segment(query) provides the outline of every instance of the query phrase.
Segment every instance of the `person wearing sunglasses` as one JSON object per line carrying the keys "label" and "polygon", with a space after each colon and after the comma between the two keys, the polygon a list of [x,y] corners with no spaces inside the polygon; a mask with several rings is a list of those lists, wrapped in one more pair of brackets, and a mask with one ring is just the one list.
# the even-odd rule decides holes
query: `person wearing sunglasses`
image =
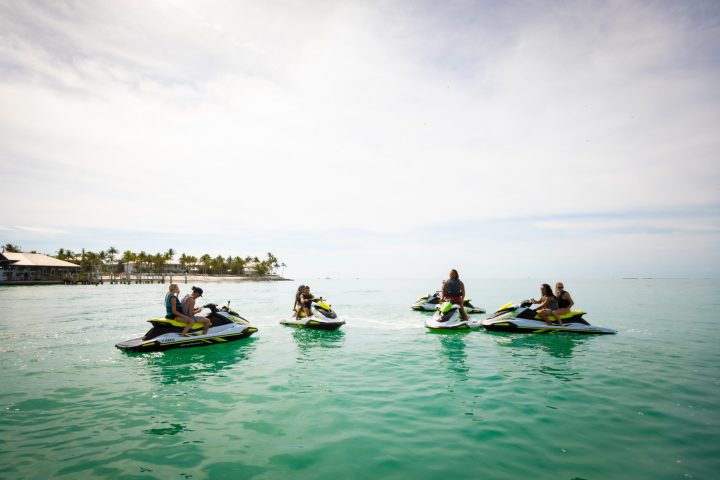
{"label": "person wearing sunglasses", "polygon": [[560,315],[570,313],[571,309],[574,304],[574,301],[571,296],[570,293],[564,290],[564,284],[561,282],[557,282],[555,286],[555,294],[557,301],[558,305],[556,309],[552,310],[552,315],[556,317],[559,320]]}

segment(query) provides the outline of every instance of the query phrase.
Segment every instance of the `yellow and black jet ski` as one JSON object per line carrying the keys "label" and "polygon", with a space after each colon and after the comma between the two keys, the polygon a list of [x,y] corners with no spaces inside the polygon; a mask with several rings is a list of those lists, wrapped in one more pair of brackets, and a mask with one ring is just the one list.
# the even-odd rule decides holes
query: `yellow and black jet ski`
{"label": "yellow and black jet ski", "polygon": [[[411,307],[411,309],[416,311],[435,312],[443,302],[440,291],[435,291],[437,292],[427,294],[420,297]],[[467,314],[483,314],[487,311],[482,307],[473,305],[471,302],[472,298],[464,298],[464,307]]]}
{"label": "yellow and black jet ski", "polygon": [[[560,316],[561,324],[554,322],[549,325],[545,323],[537,312],[530,308],[531,303],[527,300],[519,304],[509,303],[500,307],[490,316],[482,322],[482,327],[489,331],[500,331],[520,333],[560,333],[599,334],[614,334],[618,332],[612,329],[590,325],[582,316],[587,312],[576,310]],[[551,315],[549,320],[556,320]]]}
{"label": "yellow and black jet ski", "polygon": [[119,349],[130,352],[140,352],[164,350],[183,347],[204,346],[228,342],[247,338],[258,330],[236,312],[230,309],[229,302],[227,306],[219,308],[212,303],[203,306],[212,310],[207,316],[212,322],[207,334],[202,334],[203,323],[197,322],[193,324],[187,337],[179,335],[187,323],[173,319],[159,318],[153,318],[147,321],[152,324],[152,328],[142,337],[128,340],[114,345]]}
{"label": "yellow and black jet ski", "polygon": [[306,316],[306,314],[300,307],[296,307],[295,315],[288,319],[280,321],[280,324],[290,326],[324,330],[337,330],[346,322],[337,316],[331,305],[322,298],[313,299],[310,316]]}

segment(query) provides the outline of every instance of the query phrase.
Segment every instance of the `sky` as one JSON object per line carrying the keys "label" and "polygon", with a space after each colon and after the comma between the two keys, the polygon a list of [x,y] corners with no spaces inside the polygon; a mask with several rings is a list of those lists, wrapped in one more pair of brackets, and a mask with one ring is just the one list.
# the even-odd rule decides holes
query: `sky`
{"label": "sky", "polygon": [[453,267],[464,277],[519,278],[720,277],[720,3],[657,1],[300,1],[0,1],[0,242],[52,254],[60,248],[97,250],[109,248],[217,255],[264,256],[269,250],[287,265],[285,276],[441,278]]}

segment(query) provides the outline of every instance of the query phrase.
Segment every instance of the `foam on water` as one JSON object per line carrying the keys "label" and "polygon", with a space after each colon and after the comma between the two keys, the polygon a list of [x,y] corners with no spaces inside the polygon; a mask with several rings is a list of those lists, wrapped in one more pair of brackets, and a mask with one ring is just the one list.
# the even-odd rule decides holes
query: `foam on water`
{"label": "foam on water", "polygon": [[[205,288],[205,299],[219,303],[228,301],[260,329],[254,337],[230,344],[146,354],[125,354],[113,348],[115,342],[144,334],[147,318],[161,313],[165,286],[149,285],[15,287],[1,288],[0,365],[3,376],[0,388],[0,478],[94,477],[181,478],[436,478],[442,475],[457,478],[715,478],[720,468],[720,386],[718,336],[715,326],[720,290],[718,281],[648,280],[569,281],[564,282],[591,322],[619,330],[616,336],[523,335],[484,332],[430,333],[422,326],[427,314],[409,310],[420,293],[434,290],[433,282],[386,280],[318,280],[310,282],[348,322],[340,331],[326,332],[279,326],[278,321],[289,315],[295,283],[212,283]],[[538,294],[538,280],[465,281],[472,297],[490,311],[501,304]]]}

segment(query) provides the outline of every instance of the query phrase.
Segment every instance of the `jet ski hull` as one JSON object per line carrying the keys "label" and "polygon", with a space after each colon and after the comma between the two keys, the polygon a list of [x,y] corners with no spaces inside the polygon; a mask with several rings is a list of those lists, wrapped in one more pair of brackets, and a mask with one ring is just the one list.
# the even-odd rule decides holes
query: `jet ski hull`
{"label": "jet ski hull", "polygon": [[536,311],[528,308],[529,302],[525,301],[521,305],[507,304],[501,307],[491,316],[481,323],[482,327],[489,331],[520,333],[565,333],[588,334],[616,334],[615,330],[608,328],[591,325],[582,317],[586,312],[577,310],[561,315],[560,318],[563,324],[553,323],[549,325],[539,317]]}
{"label": "jet ski hull", "polygon": [[141,352],[160,351],[169,349],[212,345],[234,341],[249,337],[259,330],[235,312],[228,307],[217,308],[216,304],[207,304],[205,308],[210,308],[211,312],[207,317],[213,323],[206,334],[202,334],[203,324],[199,322],[192,324],[188,337],[180,335],[186,324],[178,320],[165,318],[153,318],[149,320],[153,327],[142,337],[128,340],[115,345],[118,349],[129,352]]}
{"label": "jet ski hull", "polygon": [[328,303],[322,297],[312,305],[312,309],[309,316],[305,316],[305,312],[297,308],[295,313],[301,315],[298,317],[294,316],[288,319],[279,321],[281,325],[320,330],[326,330],[331,331],[339,329],[346,322],[339,317]]}
{"label": "jet ski hull", "polygon": [[447,307],[445,312],[442,311],[443,307],[448,304],[442,304],[436,308],[435,314],[425,322],[425,327],[432,331],[460,331],[481,328],[481,322],[473,320],[464,321],[460,316],[459,307],[454,305]]}
{"label": "jet ski hull", "polygon": [[618,332],[608,328],[592,326],[593,325],[571,323],[560,325],[556,324],[548,325],[542,321],[519,319],[492,321],[484,321],[481,326],[489,331],[493,331],[519,333],[564,333],[587,334],[614,334]]}
{"label": "jet ski hull", "polygon": [[116,348],[128,352],[145,352],[160,351],[177,348],[194,347],[205,346],[234,341],[247,338],[257,331],[257,328],[241,325],[237,328],[233,327],[223,329],[221,332],[213,332],[214,328],[211,328],[206,335],[198,334],[193,334],[187,337],[182,337],[177,332],[168,333],[149,339],[142,337],[129,340],[115,344]]}
{"label": "jet ski hull", "polygon": [[345,324],[345,321],[333,321],[331,322],[322,320],[318,320],[312,317],[306,318],[297,319],[293,318],[281,321],[280,324],[288,326],[321,330],[327,330],[331,331],[339,329],[343,325]]}

